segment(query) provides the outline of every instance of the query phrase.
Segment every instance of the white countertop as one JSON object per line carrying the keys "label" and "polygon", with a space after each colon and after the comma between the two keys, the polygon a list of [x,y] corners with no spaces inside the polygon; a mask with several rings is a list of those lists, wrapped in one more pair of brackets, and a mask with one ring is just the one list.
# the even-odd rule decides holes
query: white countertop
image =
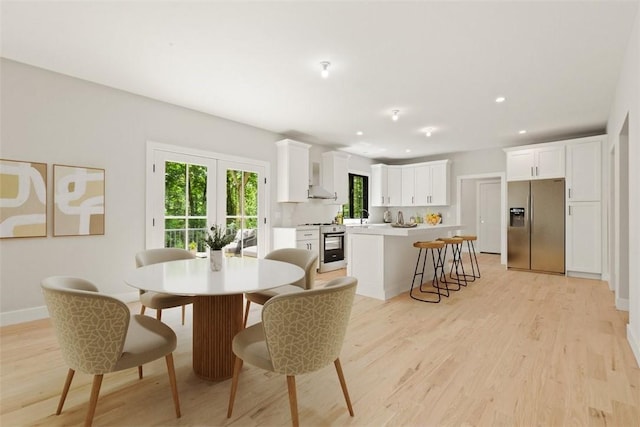
{"label": "white countertop", "polygon": [[455,230],[461,230],[465,228],[464,225],[458,224],[441,224],[435,225],[419,224],[415,227],[411,228],[400,228],[392,227],[391,224],[355,224],[347,226],[347,232],[350,234],[388,235],[389,236],[402,236],[406,237],[413,236],[417,236],[425,234],[431,234],[434,232],[441,232]]}

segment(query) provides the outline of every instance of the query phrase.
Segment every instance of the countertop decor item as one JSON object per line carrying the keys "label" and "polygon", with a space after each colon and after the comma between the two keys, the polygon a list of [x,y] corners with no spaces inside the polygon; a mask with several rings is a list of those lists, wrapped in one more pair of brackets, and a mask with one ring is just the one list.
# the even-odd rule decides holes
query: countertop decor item
{"label": "countertop decor item", "polygon": [[426,219],[427,224],[432,225],[436,225],[441,223],[442,221],[442,217],[440,213],[431,213],[427,214]]}
{"label": "countertop decor item", "polygon": [[394,223],[390,225],[395,228],[412,228],[417,227],[417,223],[406,223],[404,224]]}

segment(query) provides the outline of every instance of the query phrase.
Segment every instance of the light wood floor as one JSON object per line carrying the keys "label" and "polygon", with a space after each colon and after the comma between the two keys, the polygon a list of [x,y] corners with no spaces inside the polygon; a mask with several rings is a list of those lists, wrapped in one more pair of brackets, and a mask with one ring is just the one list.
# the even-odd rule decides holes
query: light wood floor
{"label": "light wood floor", "polygon": [[[438,305],[413,301],[405,294],[386,302],[357,296],[341,358],[356,417],[349,418],[333,366],[298,378],[298,402],[302,426],[430,426],[453,425],[503,426],[640,426],[640,373],[626,340],[627,314],[614,309],[613,296],[604,282],[504,270],[497,256],[481,255],[482,278]],[[290,419],[285,378],[244,364],[232,419],[225,418],[230,382],[212,383],[198,379],[191,371],[191,323],[181,327],[178,308],[163,313],[164,320],[176,330],[180,342],[174,355],[183,417],[176,420],[163,359],[145,366],[145,378],[138,381],[136,369],[105,375],[94,422],[94,426],[165,425],[196,426],[290,426]],[[1,356],[0,425],[7,426],[40,425],[54,426],[82,424],[87,407],[91,377],[77,373],[62,414],[55,417],[54,413],[67,370],[47,320],[2,328],[0,332]],[[258,321],[260,308],[254,308],[250,322]]]}

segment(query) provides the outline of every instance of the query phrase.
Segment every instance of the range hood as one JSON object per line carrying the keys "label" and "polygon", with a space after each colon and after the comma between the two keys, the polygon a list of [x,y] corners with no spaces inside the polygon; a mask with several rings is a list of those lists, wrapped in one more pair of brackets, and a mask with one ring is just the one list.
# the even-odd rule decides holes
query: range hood
{"label": "range hood", "polygon": [[338,196],[334,193],[330,193],[329,191],[318,185],[310,185],[308,191],[308,199],[329,199],[336,200]]}
{"label": "range hood", "polygon": [[311,164],[311,172],[310,183],[308,191],[308,199],[326,199],[337,200],[337,195],[328,191],[319,184],[320,178],[320,164],[315,162]]}

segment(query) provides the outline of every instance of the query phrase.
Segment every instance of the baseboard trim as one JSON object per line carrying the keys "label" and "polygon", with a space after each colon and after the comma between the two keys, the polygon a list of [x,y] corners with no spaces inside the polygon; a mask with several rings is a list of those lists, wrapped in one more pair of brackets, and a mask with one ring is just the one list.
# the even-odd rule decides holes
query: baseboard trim
{"label": "baseboard trim", "polygon": [[26,309],[16,310],[8,312],[0,313],[0,326],[7,326],[42,319],[50,317],[46,307],[47,306],[41,306]]}
{"label": "baseboard trim", "polygon": [[[0,313],[0,327],[33,321],[48,318],[49,314],[45,305],[42,306],[29,308]],[[139,292],[136,291],[130,292],[112,295],[126,303],[134,302],[139,299]]]}
{"label": "baseboard trim", "polygon": [[595,273],[578,272],[572,271],[567,271],[566,275],[570,277],[574,277],[587,279],[598,280],[603,280],[601,274]]}
{"label": "baseboard trim", "polygon": [[629,299],[615,298],[615,303],[616,309],[623,311],[629,311]]}
{"label": "baseboard trim", "polygon": [[635,357],[638,367],[640,367],[640,342],[634,334],[630,324],[627,324],[627,339],[633,353]]}

